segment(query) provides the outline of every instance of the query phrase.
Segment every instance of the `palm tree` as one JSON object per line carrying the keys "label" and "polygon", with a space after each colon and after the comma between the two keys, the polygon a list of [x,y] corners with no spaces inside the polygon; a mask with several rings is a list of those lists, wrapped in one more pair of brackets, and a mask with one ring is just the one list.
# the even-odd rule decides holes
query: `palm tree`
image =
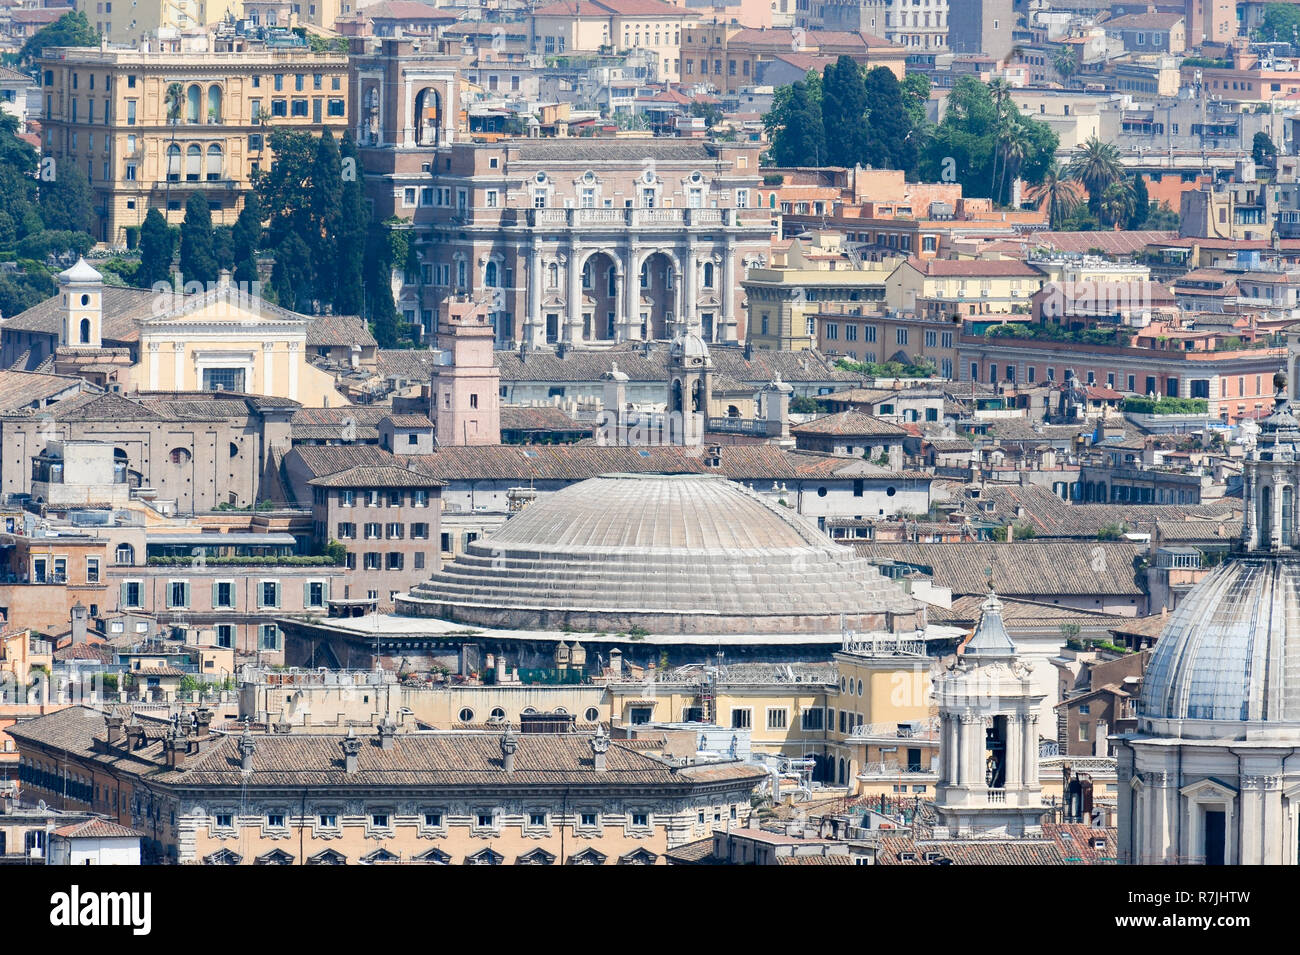
{"label": "palm tree", "polygon": [[1080,151],[1068,165],[1067,172],[1070,178],[1082,184],[1088,193],[1088,204],[1094,214],[1099,214],[1101,198],[1106,189],[1112,184],[1124,178],[1124,172],[1117,147],[1109,143],[1103,143],[1094,134],[1083,145]]}
{"label": "palm tree", "polygon": [[166,89],[164,100],[168,122],[172,125],[171,145],[164,160],[164,167],[166,179],[166,210],[164,214],[165,220],[170,209],[170,201],[171,175],[170,166],[171,150],[175,146],[176,134],[176,127],[180,119],[184,97],[184,88],[180,82],[172,82]]}
{"label": "palm tree", "polygon": [[1117,231],[1135,212],[1135,199],[1133,186],[1130,180],[1121,179],[1110,184],[1103,193],[1099,205],[1102,218],[1110,223]]}
{"label": "palm tree", "polygon": [[[989,89],[995,111],[994,120],[994,144],[993,167],[990,174],[990,187],[992,188],[997,178],[998,161],[1000,154],[997,144],[1006,130],[1008,121],[1005,105],[1009,98],[1010,88],[1009,83],[1001,77],[996,77],[988,82]],[[996,193],[993,197],[996,202]]]}
{"label": "palm tree", "polygon": [[1011,116],[1009,124],[1000,137],[1000,150],[1003,156],[1002,179],[998,186],[998,195],[1004,205],[1010,201],[1010,197],[1004,196],[1008,184],[1007,179],[1009,174],[1013,176],[1017,173],[1030,147],[1029,137],[1024,127],[1015,116]]}
{"label": "palm tree", "polygon": [[1071,215],[1081,202],[1081,187],[1067,176],[1058,164],[1054,162],[1046,171],[1040,183],[1028,192],[1028,199],[1036,208],[1048,210],[1050,228],[1054,230],[1059,229],[1063,221]]}
{"label": "palm tree", "polygon": [[1053,58],[1053,66],[1064,82],[1068,85],[1069,78],[1077,72],[1078,65],[1072,48],[1064,45],[1058,49]]}

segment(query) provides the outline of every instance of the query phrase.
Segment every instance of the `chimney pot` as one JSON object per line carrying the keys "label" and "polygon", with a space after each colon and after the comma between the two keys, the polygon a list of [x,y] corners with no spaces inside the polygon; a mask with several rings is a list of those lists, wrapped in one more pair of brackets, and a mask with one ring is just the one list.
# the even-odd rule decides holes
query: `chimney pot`
{"label": "chimney pot", "polygon": [[589,744],[593,753],[594,761],[594,768],[596,772],[605,772],[607,768],[606,755],[611,741],[605,732],[603,724],[601,724],[592,738]]}
{"label": "chimney pot", "polygon": [[511,728],[507,728],[506,733],[501,737],[500,744],[503,760],[503,769],[506,774],[514,773],[515,763],[515,755],[518,745],[518,740]]}
{"label": "chimney pot", "polygon": [[107,715],[105,719],[107,730],[107,741],[111,746],[116,744],[122,739],[123,720],[121,716],[115,715]]}
{"label": "chimney pot", "polygon": [[351,728],[349,728],[348,736],[341,740],[340,744],[345,760],[345,769],[348,774],[356,774],[359,768],[358,763],[358,758],[361,747],[361,741],[356,738]]}

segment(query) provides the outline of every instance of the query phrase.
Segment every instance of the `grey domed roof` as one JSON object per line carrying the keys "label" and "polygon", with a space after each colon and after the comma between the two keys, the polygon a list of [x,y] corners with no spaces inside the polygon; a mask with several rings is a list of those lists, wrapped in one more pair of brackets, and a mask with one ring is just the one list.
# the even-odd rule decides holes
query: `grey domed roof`
{"label": "grey domed roof", "polygon": [[58,279],[63,284],[70,284],[97,283],[102,282],[102,275],[87,262],[84,257],[80,257],[76,263],[68,269],[58,274]]}
{"label": "grey domed roof", "polygon": [[707,345],[699,335],[692,332],[680,335],[671,342],[670,349],[671,356],[680,356],[686,358],[709,358],[709,351]]}
{"label": "grey domed roof", "polygon": [[778,633],[840,633],[841,622],[855,630],[891,630],[894,613],[908,618],[898,629],[910,630],[925,623],[919,605],[871,564],[830,539],[805,518],[718,475],[607,475],[568,486],[527,507],[491,536],[474,542],[428,581],[397,597],[398,612],[437,616],[520,629],[553,629],[556,623],[623,631],[636,624],[657,633],[705,633],[719,630]]}
{"label": "grey domed roof", "polygon": [[1157,719],[1300,721],[1300,604],[1300,560],[1283,557],[1238,556],[1215,569],[1189,592],[1163,631],[1144,676],[1139,715]]}

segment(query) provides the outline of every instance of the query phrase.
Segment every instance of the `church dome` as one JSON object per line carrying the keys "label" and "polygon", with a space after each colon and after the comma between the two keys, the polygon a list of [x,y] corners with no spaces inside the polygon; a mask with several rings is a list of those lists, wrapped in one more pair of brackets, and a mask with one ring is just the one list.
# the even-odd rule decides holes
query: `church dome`
{"label": "church dome", "polygon": [[1241,555],[1216,568],[1189,593],[1172,616],[1159,639],[1144,677],[1139,714],[1145,718],[1244,721],[1300,721],[1300,558]]}
{"label": "church dome", "polygon": [[102,282],[102,275],[87,262],[83,256],[72,266],[57,275],[61,284],[92,284]]}
{"label": "church dome", "polygon": [[709,358],[709,351],[707,345],[699,335],[694,333],[689,333],[676,337],[670,344],[670,357],[705,359]]}
{"label": "church dome", "polygon": [[431,579],[396,599],[398,612],[514,629],[558,629],[563,626],[614,633],[640,627],[657,634],[758,633],[822,633],[839,636],[842,624],[856,631],[912,632],[925,625],[921,606],[852,550],[832,542],[808,520],[718,475],[608,475],[573,484],[524,509],[490,537],[475,542]]}

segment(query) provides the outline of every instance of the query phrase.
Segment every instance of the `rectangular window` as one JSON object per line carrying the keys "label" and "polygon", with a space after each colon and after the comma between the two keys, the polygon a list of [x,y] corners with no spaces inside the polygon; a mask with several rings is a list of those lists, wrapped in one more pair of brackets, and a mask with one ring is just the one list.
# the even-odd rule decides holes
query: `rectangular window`
{"label": "rectangular window", "polygon": [[309,608],[319,608],[324,606],[326,598],[325,593],[326,583],[322,581],[310,581],[305,586],[305,596],[304,605]]}
{"label": "rectangular window", "polygon": [[235,607],[235,586],[233,581],[218,581],[213,583],[213,609],[230,609]]}
{"label": "rectangular window", "polygon": [[424,815],[424,824],[426,828],[441,828],[443,823],[443,815],[439,812],[426,812]]}
{"label": "rectangular window", "polygon": [[784,729],[787,727],[788,715],[788,710],[784,708],[769,708],[767,711],[767,729]]}
{"label": "rectangular window", "polygon": [[731,711],[731,726],[733,729],[746,728],[751,728],[752,724],[752,710],[748,708],[733,708]]}
{"label": "rectangular window", "polygon": [[598,824],[598,815],[595,813],[585,812],[580,814],[580,825],[585,828],[595,828]]}
{"label": "rectangular window", "polygon": [[168,591],[168,608],[187,608],[189,605],[189,583],[185,581],[170,581]]}
{"label": "rectangular window", "polygon": [[330,813],[323,813],[318,816],[318,827],[331,829],[338,828],[338,819],[337,815]]}
{"label": "rectangular window", "polygon": [[404,563],[404,555],[399,552],[388,552],[386,556],[386,570],[399,570],[403,569]]}
{"label": "rectangular window", "polygon": [[259,646],[260,650],[274,652],[279,650],[279,634],[278,627],[274,624],[263,624],[259,626]]}
{"label": "rectangular window", "polygon": [[278,581],[262,581],[260,589],[260,599],[259,606],[263,608],[278,608],[280,605],[280,585]]}
{"label": "rectangular window", "polygon": [[309,115],[308,100],[304,98],[294,98],[291,103],[291,116],[296,117],[304,118]]}
{"label": "rectangular window", "polygon": [[86,580],[88,584],[98,583],[100,578],[100,558],[95,557],[87,558],[86,565]]}
{"label": "rectangular window", "polygon": [[327,115],[331,117],[343,117],[345,114],[345,100],[340,98],[329,98],[327,105]]}
{"label": "rectangular window", "polygon": [[804,709],[801,714],[801,728],[806,731],[815,731],[824,729],[824,710],[819,707]]}
{"label": "rectangular window", "polygon": [[230,624],[218,624],[216,627],[216,645],[221,648],[229,648],[233,649],[235,636],[235,626]]}
{"label": "rectangular window", "polygon": [[285,828],[285,816],[281,813],[268,813],[267,818],[267,828]]}
{"label": "rectangular window", "polygon": [[138,609],[142,607],[142,583],[139,581],[124,581],[121,586],[121,604],[124,609]]}

